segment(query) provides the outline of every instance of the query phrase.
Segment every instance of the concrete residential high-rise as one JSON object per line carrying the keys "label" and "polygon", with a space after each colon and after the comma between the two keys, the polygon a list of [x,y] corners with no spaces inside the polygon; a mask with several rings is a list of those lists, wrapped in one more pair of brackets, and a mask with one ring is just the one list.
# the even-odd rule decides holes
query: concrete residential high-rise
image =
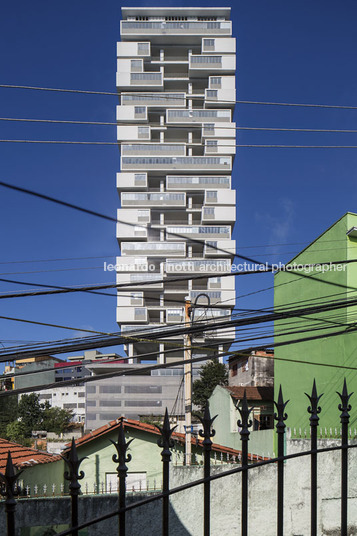
{"label": "concrete residential high-rise", "polygon": [[[201,293],[195,308],[194,321],[206,320],[229,320],[235,301],[235,276],[228,276],[236,246],[231,234],[236,217],[235,191],[231,189],[231,173],[236,147],[236,130],[232,118],[236,99],[235,86],[236,45],[232,33],[229,8],[149,8],[123,7],[122,11],[121,40],[117,46],[117,87],[121,102],[117,109],[117,135],[121,153],[121,172],[116,175],[121,207],[118,211],[117,237],[122,254],[117,260],[117,282],[125,284],[125,289],[118,290],[117,321],[123,333],[147,331],[162,333],[163,327],[185,322],[185,297],[194,302]],[[160,363],[183,358],[183,349],[171,349],[183,346],[183,337],[173,337],[162,342],[141,343],[136,333],[135,339],[125,347],[131,363],[142,362],[140,354],[155,353],[146,359],[157,359]],[[212,354],[227,351],[235,335],[234,329],[216,330],[211,327],[203,335],[194,338],[194,343],[212,344]],[[212,307],[206,308],[208,295]]]}

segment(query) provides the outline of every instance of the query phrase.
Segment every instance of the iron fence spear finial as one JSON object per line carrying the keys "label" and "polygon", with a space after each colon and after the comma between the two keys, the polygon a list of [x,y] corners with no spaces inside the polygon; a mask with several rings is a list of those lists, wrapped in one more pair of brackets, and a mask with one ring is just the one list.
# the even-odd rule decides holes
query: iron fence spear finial
{"label": "iron fence spear finial", "polygon": [[5,503],[5,508],[7,520],[7,536],[15,536],[15,515],[16,503],[15,496],[19,493],[19,488],[15,489],[16,487],[16,482],[23,470],[16,472],[13,464],[10,449],[8,453],[6,466],[4,474],[0,473],[0,494],[6,498]]}
{"label": "iron fence spear finial", "polygon": [[[126,502],[126,480],[128,468],[126,464],[130,462],[132,458],[131,453],[127,454],[127,451],[134,438],[126,442],[123,418],[121,418],[118,430],[118,437],[117,442],[110,439],[118,454],[113,454],[112,459],[114,463],[118,463],[117,470],[119,481],[119,509],[125,508]],[[126,515],[124,510],[119,515],[119,536],[125,536],[126,530]]]}
{"label": "iron fence spear finial", "polygon": [[323,393],[320,395],[317,394],[316,382],[314,378],[313,383],[313,385],[311,395],[305,394],[308,398],[310,402],[310,405],[307,410],[310,415],[310,422],[311,426],[317,426],[319,421],[319,417],[318,416],[321,412],[321,407],[318,405],[320,400],[323,395]]}
{"label": "iron fence spear finial", "polygon": [[162,428],[158,426],[161,436],[157,442],[158,446],[163,449],[161,454],[163,465],[162,492],[163,490],[162,509],[162,536],[168,536],[169,532],[169,496],[166,494],[169,490],[169,465],[171,458],[171,449],[174,445],[174,441],[171,436],[177,426],[171,428],[167,408],[166,409]]}

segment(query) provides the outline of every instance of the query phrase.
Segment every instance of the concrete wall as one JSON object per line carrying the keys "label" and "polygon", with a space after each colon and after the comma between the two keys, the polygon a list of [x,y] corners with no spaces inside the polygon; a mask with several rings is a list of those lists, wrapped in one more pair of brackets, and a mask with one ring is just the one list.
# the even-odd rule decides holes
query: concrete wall
{"label": "concrete wall", "polygon": [[[305,536],[310,533],[310,458],[308,457],[287,461],[285,467],[285,501],[284,536]],[[273,536],[276,532],[276,465],[252,469],[249,474],[249,534],[256,536]],[[319,455],[318,474],[318,536],[340,536],[340,452],[331,452]],[[240,533],[241,478],[236,474],[212,482],[211,536],[232,536]],[[170,536],[202,536],[203,500],[202,487],[192,489],[172,496],[170,511]],[[62,524],[69,518],[69,498],[19,500],[17,508],[17,536],[24,536],[20,532],[20,527],[33,526],[41,524]],[[127,536],[136,536],[140,534],[147,536],[157,536],[161,531],[161,503],[158,501],[129,514],[127,524]],[[117,497],[105,495],[80,497],[80,516],[82,520],[89,520],[113,510],[117,507]],[[349,535],[357,534],[357,450],[351,449],[349,453],[349,495],[348,503]],[[202,477],[204,469],[196,467],[171,467],[171,488]],[[114,518],[88,529],[88,536],[117,533],[117,522]],[[309,449],[309,442],[302,440],[291,440],[288,446],[288,453]],[[0,526],[5,526],[4,507],[0,502]],[[230,466],[212,467],[212,474],[234,467]],[[128,496],[128,502],[142,498],[144,494]],[[319,447],[332,446],[333,442],[319,441]]]}

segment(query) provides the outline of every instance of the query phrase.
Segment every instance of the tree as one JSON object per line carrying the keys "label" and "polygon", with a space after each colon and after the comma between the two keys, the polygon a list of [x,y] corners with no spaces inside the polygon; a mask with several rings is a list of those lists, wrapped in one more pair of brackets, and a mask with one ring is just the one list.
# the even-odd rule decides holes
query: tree
{"label": "tree", "polygon": [[59,435],[60,434],[66,432],[72,426],[72,422],[73,414],[71,411],[59,408],[60,407],[51,407],[47,404],[43,412],[43,424],[42,428],[48,432],[53,432]]}
{"label": "tree", "polygon": [[10,395],[8,396],[0,398],[0,437],[6,437],[6,430],[8,425],[17,419],[18,413],[18,404],[17,395]]}
{"label": "tree", "polygon": [[8,440],[22,444],[26,446],[31,446],[31,442],[30,439],[25,437],[25,429],[23,423],[16,420],[7,425],[6,430],[6,437]]}
{"label": "tree", "polygon": [[193,404],[199,406],[201,411],[202,411],[212,393],[217,385],[228,385],[228,373],[226,365],[222,364],[215,360],[216,361],[210,361],[201,367],[200,378],[193,382],[193,387],[192,400]]}
{"label": "tree", "polygon": [[42,430],[43,419],[44,405],[39,402],[39,395],[35,393],[30,393],[32,394],[22,396],[18,404],[18,417],[22,424],[24,429],[25,437],[30,437],[33,430]]}

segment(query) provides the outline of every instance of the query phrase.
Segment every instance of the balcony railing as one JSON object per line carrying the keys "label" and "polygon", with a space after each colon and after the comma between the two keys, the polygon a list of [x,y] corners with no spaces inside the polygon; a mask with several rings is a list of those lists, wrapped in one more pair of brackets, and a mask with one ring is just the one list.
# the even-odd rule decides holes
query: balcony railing
{"label": "balcony railing", "polygon": [[195,109],[191,110],[187,109],[167,109],[167,123],[195,123],[193,122],[202,123],[229,122],[231,122],[231,110],[221,109],[223,110],[209,109]]}
{"label": "balcony railing", "polygon": [[207,171],[231,171],[232,162],[231,157],[210,157],[206,156],[188,157],[141,157],[137,157],[122,157],[122,170],[166,170],[170,169],[191,170],[197,170],[201,169]]}
{"label": "balcony railing", "polygon": [[180,176],[166,176],[166,189],[184,189],[201,190],[207,188],[219,188],[230,189],[231,182],[231,178],[229,176],[223,177],[211,176],[213,177],[196,177],[188,176],[190,177]]}
{"label": "balcony railing", "polygon": [[147,21],[121,21],[121,35],[185,35],[204,36],[208,34],[213,35],[231,35],[232,31],[231,21]]}
{"label": "balcony railing", "polygon": [[183,193],[133,193],[129,192],[127,193],[123,192],[121,195],[121,203],[123,207],[130,206],[161,206],[186,207],[186,195]]}
{"label": "balcony railing", "polygon": [[180,156],[185,155],[186,151],[186,144],[180,144],[148,143],[147,144],[141,143],[126,144],[121,143],[121,153],[123,156],[134,155],[158,155],[156,154],[165,155],[176,155]]}
{"label": "balcony railing", "polygon": [[130,84],[134,86],[138,85],[162,86],[163,82],[163,73],[159,72],[158,73],[150,72],[139,72],[135,73],[130,73]]}
{"label": "balcony railing", "polygon": [[183,257],[186,253],[186,243],[184,242],[169,243],[165,242],[128,242],[122,244],[121,247],[122,255],[136,255],[155,256],[164,257],[168,255]]}
{"label": "balcony railing", "polygon": [[186,100],[186,93],[162,93],[158,94],[152,93],[123,93],[121,97],[123,105],[141,105],[158,107],[177,106],[185,106]]}
{"label": "balcony railing", "polygon": [[183,235],[189,238],[202,238],[200,239],[209,238],[230,238],[231,230],[229,226],[191,226],[167,226],[166,229],[167,239],[175,239],[175,234]]}

